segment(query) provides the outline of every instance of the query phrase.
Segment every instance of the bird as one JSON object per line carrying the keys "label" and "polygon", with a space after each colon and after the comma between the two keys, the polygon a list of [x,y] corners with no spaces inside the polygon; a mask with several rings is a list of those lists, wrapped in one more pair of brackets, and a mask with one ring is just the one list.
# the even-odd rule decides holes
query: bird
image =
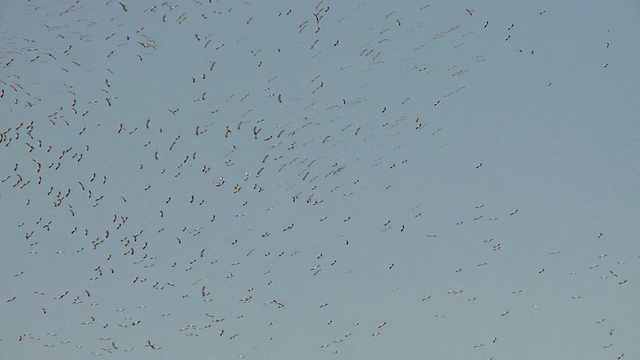
{"label": "bird", "polygon": [[[554,214],[553,202],[537,201],[536,211],[520,211],[524,190],[531,199],[551,194],[543,185],[513,190],[500,185],[503,179],[528,178],[535,184],[537,167],[549,153],[542,150],[540,161],[514,167],[528,144],[517,130],[501,136],[504,115],[500,99],[513,103],[525,87],[531,108],[545,108],[542,99],[553,97],[560,112],[572,103],[587,134],[598,112],[585,111],[585,97],[569,101],[556,74],[540,72],[552,61],[543,55],[554,49],[555,62],[570,61],[569,51],[553,48],[569,36],[561,31],[551,41],[534,43],[523,34],[543,23],[551,30],[562,28],[561,17],[532,17],[515,29],[518,14],[505,7],[500,16],[508,26],[495,30],[490,7],[447,13],[444,8],[421,5],[417,9],[439,24],[408,16],[401,8],[384,11],[364,1],[351,7],[330,7],[324,2],[266,13],[250,2],[224,8],[205,1],[176,5],[167,0],[144,9],[116,0],[81,8],[79,4],[28,5],[12,14],[12,21],[32,24],[29,34],[7,26],[0,99],[4,126],[0,130],[0,208],[5,209],[7,241],[20,240],[6,247],[10,285],[5,296],[6,311],[17,311],[34,302],[41,311],[21,311],[21,320],[34,334],[21,330],[3,341],[7,354],[29,352],[42,345],[64,357],[95,342],[95,356],[160,348],[154,342],[121,344],[142,335],[176,354],[191,345],[208,352],[229,341],[249,341],[253,351],[296,341],[306,330],[327,326],[324,339],[298,343],[301,353],[331,349],[332,355],[367,346],[385,346],[388,336],[408,324],[408,317],[434,316],[439,321],[428,326],[461,330],[441,306],[445,303],[485,322],[511,320],[508,303],[515,299],[544,316],[548,306],[571,311],[567,296],[551,296],[536,305],[526,281],[552,281],[565,288],[576,283],[610,292],[608,308],[596,304],[592,310],[607,314],[586,320],[611,323],[632,311],[626,292],[633,283],[632,259],[616,258],[626,239],[606,232],[611,220],[602,216],[586,238],[580,216],[565,216],[563,236],[540,240],[531,226]],[[614,67],[630,45],[615,42],[616,33],[605,29],[586,51],[601,54],[608,81],[596,83],[593,76],[576,76],[581,92],[593,95],[593,88],[606,93],[624,78]],[[527,59],[529,75],[500,85],[507,97],[488,99],[484,110],[476,107],[475,94],[493,90],[491,79],[514,78],[513,66],[535,50]],[[538,272],[522,271],[508,281],[496,282],[491,289],[474,279],[514,275],[508,263],[521,261],[525,253]],[[575,153],[553,153],[569,179],[594,147]],[[502,345],[491,332],[490,340],[461,341],[462,348],[496,353]],[[612,186],[598,201],[600,208],[616,208],[623,187]],[[619,177],[621,167],[602,162],[597,165],[613,179],[635,180],[634,174]],[[373,283],[381,291],[363,296],[351,283]],[[419,297],[403,296],[419,269]],[[598,145],[617,141],[618,149],[630,144],[625,137],[601,136]],[[42,328],[64,337],[61,342],[39,340]],[[517,121],[507,121],[510,131],[526,122],[531,113],[520,111]],[[563,193],[563,199],[585,208],[576,191]],[[249,357],[249,353],[229,342],[230,356]],[[610,108],[636,106],[609,95]],[[556,117],[554,125],[565,130],[571,119]],[[600,145],[601,158],[622,159]],[[570,242],[585,240],[579,257]],[[292,318],[299,326],[298,332],[286,332]],[[463,116],[472,113],[476,121],[470,128]],[[240,25],[246,26],[241,32],[218,31]],[[473,165],[477,176],[459,176]],[[629,230],[623,214],[618,233]],[[59,314],[70,320],[64,324],[52,321]],[[302,290],[307,300],[288,296]],[[595,178],[583,177],[581,184],[587,187]],[[10,315],[5,327],[17,328]],[[489,304],[504,306],[497,314]],[[610,120],[619,129],[620,116]],[[589,66],[572,69],[579,75]],[[339,312],[350,313],[348,323]],[[495,216],[508,210],[510,217]]]}

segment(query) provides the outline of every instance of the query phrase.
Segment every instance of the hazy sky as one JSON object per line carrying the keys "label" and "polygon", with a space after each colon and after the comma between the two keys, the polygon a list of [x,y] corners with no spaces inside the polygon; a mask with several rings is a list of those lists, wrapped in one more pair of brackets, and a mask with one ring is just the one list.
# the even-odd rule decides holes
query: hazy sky
{"label": "hazy sky", "polygon": [[0,252],[0,352],[5,359],[88,359],[94,355],[119,359],[586,359],[640,358],[638,305],[640,264],[639,228],[640,136],[637,59],[640,54],[640,6],[634,1],[507,2],[269,1],[39,1],[0,1],[0,223],[3,235]]}

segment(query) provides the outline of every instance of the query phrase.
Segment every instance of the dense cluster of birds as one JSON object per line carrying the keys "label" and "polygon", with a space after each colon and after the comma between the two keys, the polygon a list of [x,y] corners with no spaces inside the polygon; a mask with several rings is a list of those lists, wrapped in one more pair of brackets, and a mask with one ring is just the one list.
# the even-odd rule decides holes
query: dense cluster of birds
{"label": "dense cluster of birds", "polygon": [[[0,25],[3,43],[0,53],[0,204],[3,237],[0,318],[0,350],[10,358],[177,358],[451,358],[484,359],[550,358],[554,346],[586,351],[601,359],[623,358],[635,336],[616,306],[626,304],[638,261],[599,253],[577,252],[556,240],[554,247],[525,243],[512,234],[526,232],[528,217],[536,215],[520,199],[496,192],[488,182],[500,172],[493,160],[461,144],[461,107],[483,82],[483,70],[497,62],[496,52],[524,65],[541,53],[523,37],[537,24],[523,24],[462,3],[382,5],[326,1],[293,3],[214,1],[87,1],[28,2],[20,20],[31,22],[23,34]],[[585,235],[584,243],[597,248],[608,241],[605,227]],[[542,78],[530,87],[540,93],[554,91],[554,78]],[[540,9],[523,17],[544,22],[553,10]],[[608,51],[614,41],[605,37],[598,51]],[[577,334],[562,333],[554,328],[573,329]],[[608,63],[592,71],[607,71]]]}

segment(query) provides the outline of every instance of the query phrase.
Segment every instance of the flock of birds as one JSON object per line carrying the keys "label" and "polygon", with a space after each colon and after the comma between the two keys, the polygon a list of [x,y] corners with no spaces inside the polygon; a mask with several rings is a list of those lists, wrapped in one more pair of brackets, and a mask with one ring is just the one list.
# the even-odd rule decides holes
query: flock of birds
{"label": "flock of birds", "polygon": [[[524,37],[535,21],[526,26],[463,3],[383,5],[326,1],[293,3],[214,1],[76,1],[30,1],[16,18],[27,29],[18,33],[0,24],[3,47],[0,51],[0,204],[3,232],[0,347],[5,358],[216,358],[461,358],[472,359],[549,358],[561,348],[601,359],[620,359],[638,350],[633,325],[624,321],[637,260],[619,253],[577,251],[558,242],[537,247],[518,240],[534,210],[487,185],[496,162],[464,146],[459,109],[479,90],[484,69],[497,61],[494,53],[523,64],[541,55]],[[586,234],[585,244],[596,250],[609,240],[605,228]],[[531,85],[539,93],[554,91],[554,78]],[[546,19],[554,10],[540,9],[524,18]],[[612,40],[604,39],[599,50],[608,51]],[[593,71],[606,71],[608,63]]]}

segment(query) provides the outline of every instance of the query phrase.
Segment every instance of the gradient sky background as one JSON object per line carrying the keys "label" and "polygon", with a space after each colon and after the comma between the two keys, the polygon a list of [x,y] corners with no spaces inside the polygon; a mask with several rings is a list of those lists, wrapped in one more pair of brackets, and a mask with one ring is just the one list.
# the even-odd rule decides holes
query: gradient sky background
{"label": "gradient sky background", "polygon": [[593,359],[640,358],[638,203],[640,144],[637,59],[640,54],[640,5],[633,1],[536,1],[345,2],[122,1],[80,1],[4,1],[0,3],[0,131],[0,223],[3,235],[0,256],[0,352],[5,359],[88,359],[92,354],[120,359]]}

